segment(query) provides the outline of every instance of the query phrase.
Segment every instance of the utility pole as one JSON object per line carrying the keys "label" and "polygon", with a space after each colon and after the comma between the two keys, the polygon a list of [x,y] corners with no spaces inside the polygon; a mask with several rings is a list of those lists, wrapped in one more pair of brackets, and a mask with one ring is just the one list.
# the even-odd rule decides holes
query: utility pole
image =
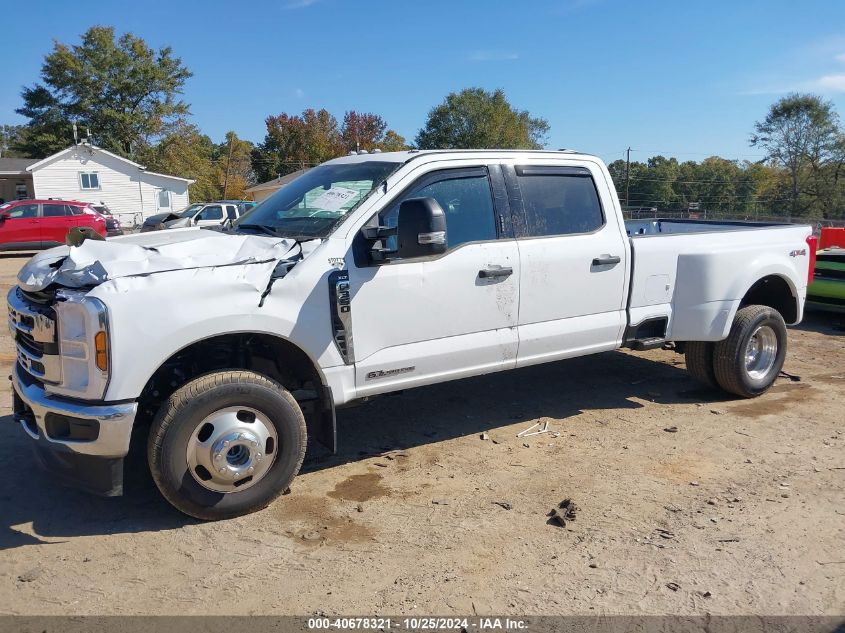
{"label": "utility pole", "polygon": [[228,156],[227,160],[225,176],[224,181],[224,185],[223,200],[227,199],[227,191],[229,175],[231,159],[232,151],[232,145],[234,133],[230,133],[229,141]]}
{"label": "utility pole", "polygon": [[626,159],[626,166],[625,189],[625,202],[626,210],[629,206],[629,192],[630,170],[630,154],[631,150],[630,145],[626,151],[627,156]]}

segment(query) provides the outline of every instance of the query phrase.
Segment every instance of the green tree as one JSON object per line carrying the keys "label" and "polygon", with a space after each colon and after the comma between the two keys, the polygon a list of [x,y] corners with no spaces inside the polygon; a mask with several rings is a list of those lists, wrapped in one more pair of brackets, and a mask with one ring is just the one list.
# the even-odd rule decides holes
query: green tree
{"label": "green tree", "polygon": [[835,210],[831,208],[838,189],[845,145],[839,125],[839,120],[832,103],[812,94],[790,94],[773,104],[764,120],[756,123],[749,143],[766,151],[768,160],[785,169],[789,175],[790,189],[790,211],[793,216],[803,215],[815,209],[826,217]]}
{"label": "green tree", "polygon": [[467,88],[458,93],[450,93],[442,104],[436,106],[429,112],[425,126],[419,132],[416,138],[416,145],[422,149],[492,148],[537,149],[544,147],[549,128],[547,120],[531,116],[529,112],[514,109],[507,100],[502,89],[489,92],[479,88]]}
{"label": "green tree", "polygon": [[195,201],[206,201],[220,199],[222,192],[217,171],[214,164],[214,158],[218,148],[208,136],[201,133],[196,126],[181,121],[155,145],[145,145],[139,148],[137,159],[152,171],[190,178],[196,181],[190,188],[191,199]]}
{"label": "green tree", "polygon": [[188,113],[188,105],[178,98],[191,74],[173,54],[170,47],[153,50],[140,38],[127,32],[116,38],[113,27],[93,26],[83,36],[80,44],[71,46],[55,41],[53,51],[46,56],[41,71],[41,82],[22,91],[24,105],[16,111],[29,118],[27,139],[19,149],[33,156],[44,156],[64,148],[73,142],[72,122],[76,120],[83,130],[88,128],[97,144],[121,155],[132,156],[139,147],[167,134],[170,128]]}
{"label": "green tree", "polygon": [[26,143],[27,133],[27,127],[20,125],[0,125],[0,156],[24,158],[29,157],[26,153],[19,148]]}
{"label": "green tree", "polygon": [[229,130],[224,141],[215,148],[215,181],[220,193],[220,198],[233,199],[242,199],[245,195],[245,189],[255,183],[255,175],[252,167],[251,156],[254,147],[251,142],[238,138],[235,132]]}

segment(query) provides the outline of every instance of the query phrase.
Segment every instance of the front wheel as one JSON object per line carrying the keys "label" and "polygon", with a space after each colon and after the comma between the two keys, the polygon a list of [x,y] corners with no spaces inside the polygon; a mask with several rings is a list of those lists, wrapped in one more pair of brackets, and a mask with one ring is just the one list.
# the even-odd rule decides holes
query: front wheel
{"label": "front wheel", "polygon": [[715,344],[714,353],[714,371],[717,382],[726,391],[747,398],[756,397],[766,392],[773,384],[783,366],[787,349],[787,332],[784,320],[779,312],[767,306],[753,305],[741,308],[735,316],[728,338]]}
{"label": "front wheel", "polygon": [[152,425],[148,442],[148,462],[154,480],[162,495],[177,509],[190,516],[205,520],[232,518],[256,511],[266,506],[287,488],[301,467],[307,443],[305,420],[297,403],[291,394],[275,381],[256,373],[247,371],[220,371],[196,378],[179,389],[162,405]]}

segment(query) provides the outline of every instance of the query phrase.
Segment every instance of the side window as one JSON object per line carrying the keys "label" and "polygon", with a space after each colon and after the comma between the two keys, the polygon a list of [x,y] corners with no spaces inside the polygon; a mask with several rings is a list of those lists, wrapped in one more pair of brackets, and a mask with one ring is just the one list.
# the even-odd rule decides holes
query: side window
{"label": "side window", "polygon": [[519,187],[522,195],[525,212],[525,236],[548,236],[587,233],[598,229],[605,223],[596,188],[589,172],[565,168],[556,173],[554,169],[527,169],[517,170]]}
{"label": "side window", "polygon": [[66,205],[67,213],[69,215],[82,215],[83,211],[82,207],[71,205]]}
{"label": "side window", "polygon": [[[392,227],[397,225],[399,208],[402,201],[413,198],[428,197],[434,198],[444,211],[446,218],[448,248],[452,249],[464,243],[472,241],[493,240],[497,238],[496,221],[489,179],[484,170],[462,170],[464,174],[457,174],[453,177],[449,177],[449,171],[426,175],[421,182],[402,195],[389,209],[382,214],[382,224]],[[388,241],[388,247],[395,248],[395,236]]]}
{"label": "side window", "polygon": [[234,218],[238,218],[237,207],[234,205],[226,205],[226,213],[227,217],[233,216]]}
{"label": "side window", "polygon": [[223,220],[223,211],[221,206],[210,206],[203,209],[200,213],[197,218],[199,220]]}
{"label": "side window", "polygon": [[79,172],[81,189],[86,190],[96,190],[100,188],[98,172]]}
{"label": "side window", "polygon": [[9,218],[12,219],[35,218],[38,216],[38,204],[28,204],[26,205],[20,205],[13,208],[9,211]]}
{"label": "side window", "polygon": [[43,204],[43,217],[63,217],[67,215],[66,208],[67,205],[63,204]]}

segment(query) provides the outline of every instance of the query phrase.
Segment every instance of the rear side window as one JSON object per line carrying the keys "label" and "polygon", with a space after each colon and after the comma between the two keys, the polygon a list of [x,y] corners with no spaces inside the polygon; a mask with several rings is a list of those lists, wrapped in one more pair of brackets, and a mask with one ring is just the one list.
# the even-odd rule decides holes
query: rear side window
{"label": "rear side window", "polygon": [[517,168],[518,183],[522,195],[525,212],[525,225],[524,236],[548,236],[587,233],[603,227],[604,219],[595,184],[588,170],[579,168]]}
{"label": "rear side window", "polygon": [[68,205],[62,204],[43,204],[43,217],[58,217],[68,215],[67,208]]}
{"label": "rear side window", "polygon": [[66,205],[67,207],[67,213],[70,215],[82,215],[83,213],[83,208],[78,206],[72,205]]}

